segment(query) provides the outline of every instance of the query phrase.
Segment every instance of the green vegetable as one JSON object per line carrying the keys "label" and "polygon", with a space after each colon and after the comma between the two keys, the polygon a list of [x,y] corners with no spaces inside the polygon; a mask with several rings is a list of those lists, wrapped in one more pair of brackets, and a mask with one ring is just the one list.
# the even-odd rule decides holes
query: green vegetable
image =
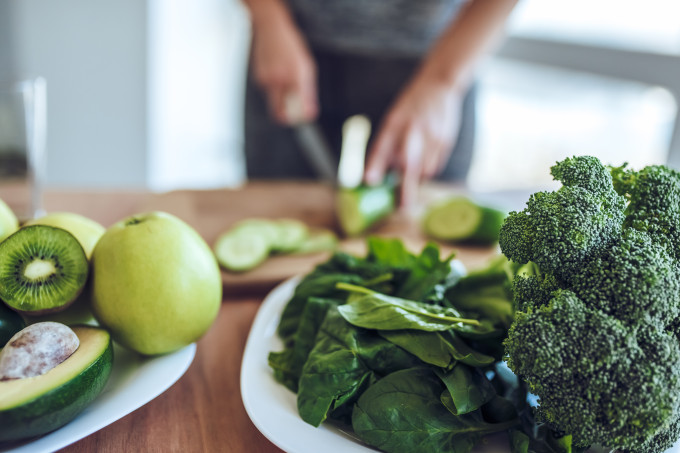
{"label": "green vegetable", "polygon": [[272,352],[269,356],[269,364],[274,370],[276,378],[294,392],[298,391],[298,380],[302,372],[302,368],[315,344],[315,340],[319,329],[329,309],[340,302],[332,299],[309,298],[305,306],[293,339],[293,347],[280,352]]}
{"label": "green vegetable", "polygon": [[272,254],[301,254],[332,250],[337,246],[337,238],[334,233],[329,230],[319,230],[311,232],[305,223],[295,219],[278,219],[274,220],[257,218],[249,218],[241,221],[226,231],[220,234],[214,245],[214,250],[217,260],[224,269],[236,272],[244,272],[255,268],[261,264]]}
{"label": "green vegetable", "polygon": [[22,317],[14,311],[8,308],[5,304],[0,301],[0,350],[8,342],[13,335],[23,329],[26,325]]}
{"label": "green vegetable", "polygon": [[435,372],[447,388],[442,394],[441,398],[447,408],[455,415],[466,414],[481,408],[485,404],[496,398],[496,392],[492,385],[482,372],[477,368],[473,368],[459,362],[450,372],[443,372],[435,369]]}
{"label": "green vegetable", "polygon": [[271,245],[272,251],[286,253],[296,251],[305,241],[309,235],[309,229],[303,222],[293,219],[279,219],[273,222],[276,231],[276,235]]}
{"label": "green vegetable", "polygon": [[326,229],[318,229],[310,231],[306,239],[295,248],[291,253],[300,254],[308,254],[335,250],[338,245],[338,239],[335,233]]}
{"label": "green vegetable", "polygon": [[552,169],[553,176],[564,184],[557,191],[532,194],[524,211],[511,213],[500,232],[500,249],[513,262],[532,266],[533,271],[515,278],[513,284],[516,314],[505,344],[510,367],[539,399],[538,416],[555,429],[572,436],[574,445],[584,447],[594,443],[625,451],[648,453],[661,452],[670,447],[679,434],[680,395],[680,267],[678,249],[680,209],[680,173],[663,166],[647,167],[637,172],[620,167],[608,169],[593,157],[574,157],[557,163]]}
{"label": "green vegetable", "polygon": [[270,244],[264,236],[257,234],[257,231],[245,229],[229,231],[221,235],[217,240],[214,247],[214,251],[219,264],[226,269],[237,272],[241,272],[253,269],[266,260],[270,252]]}
{"label": "green vegetable", "polygon": [[492,364],[495,359],[490,356],[473,349],[453,332],[451,330],[442,332],[415,330],[380,330],[379,334],[387,340],[414,355],[424,362],[445,369],[450,369],[458,362],[472,366],[483,367]]}
{"label": "green vegetable", "polygon": [[459,313],[452,309],[434,306],[385,295],[347,283],[339,283],[335,285],[340,289],[359,292],[364,294],[350,300],[338,308],[341,315],[349,322],[359,327],[372,329],[391,330],[410,329],[430,331],[443,331],[456,328],[460,324],[479,325],[479,321],[460,317]]}
{"label": "green vegetable", "polygon": [[363,185],[353,189],[340,188],[336,195],[336,214],[340,228],[348,236],[359,236],[392,213],[395,208],[395,191],[393,183],[389,182],[381,185],[369,186]]}
{"label": "green vegetable", "polygon": [[72,328],[80,339],[80,346],[70,357],[46,374],[30,378],[10,380],[0,382],[0,442],[15,441],[44,434],[61,427],[70,421],[93,401],[103,389],[111,372],[113,356],[112,344],[108,332],[100,328],[80,326]]}
{"label": "green vegetable", "polygon": [[456,242],[466,242],[482,244],[491,244],[497,242],[499,231],[507,214],[503,211],[477,203],[466,197],[453,197],[434,204],[428,208],[423,221],[423,228],[427,235],[438,240]]}
{"label": "green vegetable", "polygon": [[303,367],[299,382],[298,397],[298,408],[302,419],[314,426],[318,426],[331,412],[341,410],[343,405],[350,408],[362,392],[380,376],[396,370],[411,367],[418,363],[417,359],[379,336],[374,332],[355,328],[342,319],[337,310],[330,309],[316,337],[315,345]]}
{"label": "green vegetable", "polygon": [[511,283],[517,273],[525,275],[532,269],[521,267],[511,262],[502,254],[490,261],[486,267],[472,271],[446,292],[446,298],[454,308],[466,313],[470,312],[493,319],[499,324],[507,328],[513,320],[512,289]]}
{"label": "green vegetable", "polygon": [[483,436],[496,432],[503,431],[518,424],[515,420],[498,423],[488,423],[479,411],[457,416],[448,411],[440,400],[440,396],[447,388],[432,370],[421,368],[399,370],[387,376],[372,386],[359,398],[352,415],[352,425],[356,433],[368,444],[389,452],[451,452],[462,453],[470,451]]}

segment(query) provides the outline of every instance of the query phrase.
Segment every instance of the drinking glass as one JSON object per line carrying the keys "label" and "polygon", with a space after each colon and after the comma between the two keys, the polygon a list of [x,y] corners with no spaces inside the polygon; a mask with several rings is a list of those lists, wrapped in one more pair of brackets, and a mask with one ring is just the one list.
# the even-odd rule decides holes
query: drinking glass
{"label": "drinking glass", "polygon": [[45,172],[46,115],[46,82],[42,77],[12,82],[0,82],[0,197],[10,206],[21,222],[40,216],[43,212],[42,196]]}

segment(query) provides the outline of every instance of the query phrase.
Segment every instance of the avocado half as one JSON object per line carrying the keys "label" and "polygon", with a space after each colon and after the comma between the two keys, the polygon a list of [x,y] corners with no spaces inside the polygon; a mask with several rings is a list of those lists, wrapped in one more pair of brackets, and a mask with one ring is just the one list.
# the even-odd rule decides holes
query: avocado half
{"label": "avocado half", "polygon": [[113,363],[113,350],[110,335],[106,330],[92,326],[75,326],[71,328],[80,339],[80,346],[69,358],[45,374],[34,377],[0,382],[0,442],[17,441],[45,434],[61,427],[73,419],[99,395],[109,378]]}

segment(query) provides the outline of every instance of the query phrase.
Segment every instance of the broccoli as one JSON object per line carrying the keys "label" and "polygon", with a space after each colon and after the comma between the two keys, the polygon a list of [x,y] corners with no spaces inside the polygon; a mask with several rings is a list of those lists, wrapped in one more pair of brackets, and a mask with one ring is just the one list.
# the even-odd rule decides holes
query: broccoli
{"label": "broccoli", "polygon": [[509,259],[518,263],[535,262],[542,271],[554,274],[558,280],[565,280],[580,267],[583,261],[606,247],[620,235],[624,219],[625,199],[614,190],[611,173],[595,157],[576,157],[560,162],[552,168],[553,176],[565,184],[555,192],[538,192],[531,196],[524,211],[510,213],[500,231],[499,240],[501,250]]}
{"label": "broccoli", "polygon": [[668,334],[651,329],[638,332],[615,318],[589,307],[570,290],[558,290],[549,304],[531,312],[518,314],[505,342],[509,367],[529,384],[530,391],[540,397],[540,416],[560,430],[572,434],[576,444],[584,446],[595,443],[611,446],[638,447],[675,415],[680,407],[680,401],[677,396],[680,391],[680,347],[675,338]]}
{"label": "broccoli", "polygon": [[553,292],[560,289],[560,284],[552,274],[545,274],[535,273],[532,275],[517,275],[512,282],[512,295],[513,307],[515,311],[525,312],[533,308],[538,308],[548,304],[552,297]]}
{"label": "broccoli", "polygon": [[668,321],[677,318],[680,313],[680,269],[676,260],[668,253],[666,248],[652,241],[647,234],[640,231],[625,229],[621,238],[600,254],[585,262],[580,270],[575,272],[571,289],[589,306],[630,324],[643,320],[650,322],[661,322],[664,329],[668,326]]}
{"label": "broccoli", "polygon": [[676,258],[680,260],[680,173],[665,166],[648,166],[638,172],[626,169],[626,165],[611,169],[615,187],[618,193],[626,197],[629,201],[625,224],[634,229],[647,232],[654,240],[669,248],[669,252]]}
{"label": "broccoli", "polygon": [[680,173],[663,166],[650,166],[636,172],[625,167],[608,168],[593,157],[574,157],[557,163],[552,169],[553,176],[564,184],[557,191],[532,194],[524,211],[511,213],[500,232],[500,247],[506,257],[519,264],[532,263],[537,267],[533,275],[514,277],[513,298],[516,314],[504,343],[509,367],[526,383],[539,400],[536,416],[557,431],[572,435],[575,444],[584,447],[595,443],[629,452],[658,453],[668,448],[680,434]]}

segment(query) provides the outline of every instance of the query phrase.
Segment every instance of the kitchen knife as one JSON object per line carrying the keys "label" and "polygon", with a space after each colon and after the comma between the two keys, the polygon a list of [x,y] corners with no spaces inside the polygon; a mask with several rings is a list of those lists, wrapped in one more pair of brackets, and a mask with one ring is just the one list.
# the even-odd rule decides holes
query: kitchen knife
{"label": "kitchen knife", "polygon": [[291,124],[296,138],[305,157],[314,170],[317,176],[321,179],[332,183],[336,183],[337,162],[332,152],[330,147],[317,123],[313,122],[307,122],[303,120],[301,97],[295,94],[289,94],[285,100],[286,116]]}

